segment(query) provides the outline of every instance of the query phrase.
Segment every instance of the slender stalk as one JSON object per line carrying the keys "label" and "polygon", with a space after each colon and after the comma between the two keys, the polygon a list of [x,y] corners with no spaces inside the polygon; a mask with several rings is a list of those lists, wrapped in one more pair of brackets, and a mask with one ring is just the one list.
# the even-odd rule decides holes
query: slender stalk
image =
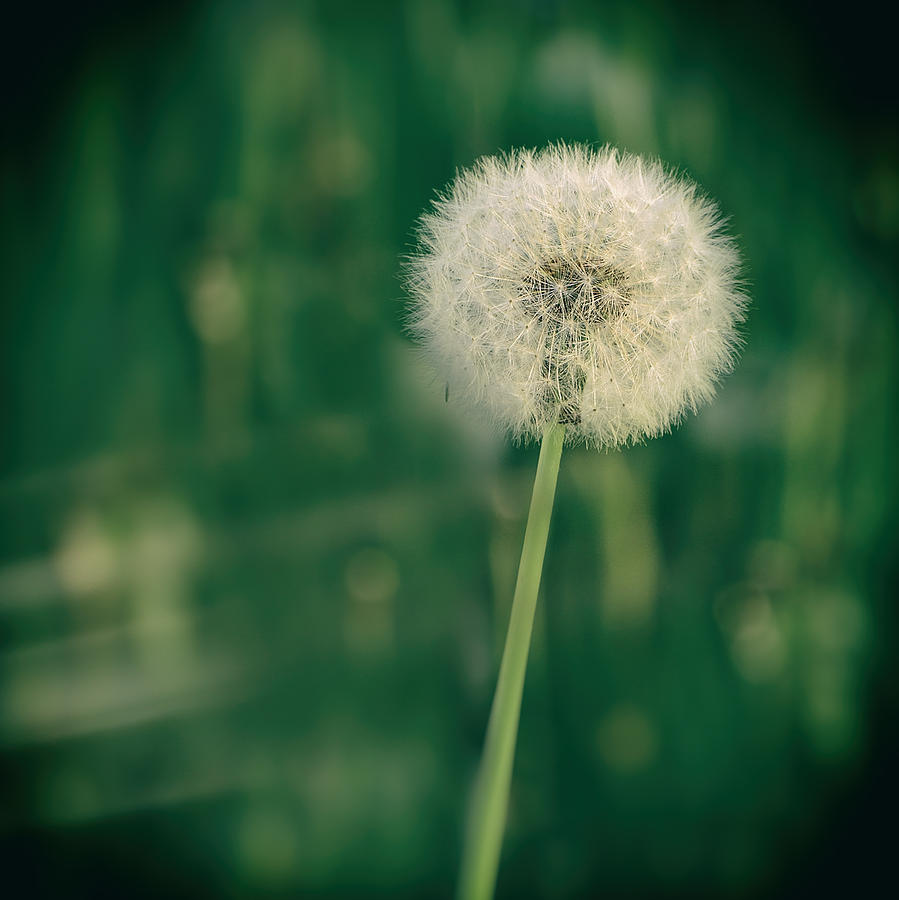
{"label": "slender stalk", "polygon": [[556,424],[547,428],[543,436],[504,651],[489,721],[484,750],[472,800],[465,840],[458,896],[462,900],[490,900],[494,891],[505,824],[523,688],[535,611],[564,437],[564,426]]}

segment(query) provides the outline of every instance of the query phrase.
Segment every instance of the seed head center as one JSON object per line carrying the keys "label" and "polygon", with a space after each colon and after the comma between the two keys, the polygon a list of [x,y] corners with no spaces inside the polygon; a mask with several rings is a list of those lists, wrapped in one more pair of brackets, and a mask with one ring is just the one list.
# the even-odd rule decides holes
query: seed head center
{"label": "seed head center", "polygon": [[521,299],[526,310],[536,318],[570,326],[608,323],[624,314],[630,299],[626,276],[617,269],[601,262],[555,256],[539,264],[522,282]]}

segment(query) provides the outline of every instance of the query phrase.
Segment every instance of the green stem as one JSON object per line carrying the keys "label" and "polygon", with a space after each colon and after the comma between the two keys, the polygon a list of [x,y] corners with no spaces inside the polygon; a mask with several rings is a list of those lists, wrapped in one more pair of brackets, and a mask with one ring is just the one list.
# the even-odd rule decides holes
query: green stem
{"label": "green stem", "polygon": [[564,425],[554,425],[547,428],[543,436],[504,651],[489,721],[483,755],[475,786],[465,840],[458,896],[460,900],[490,900],[494,891],[505,824],[523,688],[536,604],[564,437]]}

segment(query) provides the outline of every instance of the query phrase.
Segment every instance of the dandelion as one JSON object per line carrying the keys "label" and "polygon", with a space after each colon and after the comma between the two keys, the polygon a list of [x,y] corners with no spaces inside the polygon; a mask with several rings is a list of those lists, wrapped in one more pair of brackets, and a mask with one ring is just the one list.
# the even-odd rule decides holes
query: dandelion
{"label": "dandelion", "polygon": [[451,189],[422,220],[421,236],[425,251],[411,262],[412,328],[447,376],[451,396],[465,400],[518,438],[540,438],[548,425],[562,423],[570,440],[611,448],[658,435],[712,397],[716,381],[732,364],[745,297],[734,287],[738,258],[732,243],[722,232],[719,211],[689,183],[666,172],[662,166],[608,148],[596,151],[582,146],[554,145],[540,152],[515,151],[503,157],[488,157],[458,176]]}
{"label": "dandelion", "polygon": [[539,439],[542,443],[508,633],[469,822],[460,885],[461,898],[488,897],[493,893],[504,826],[527,656],[561,452],[564,441],[605,448],[620,447],[662,434],[713,397],[717,381],[732,368],[746,299],[737,282],[739,258],[716,207],[687,180],[669,173],[661,164],[606,148],[556,144],[538,152],[522,150],[483,159],[461,174],[420,222],[421,251],[408,265],[412,329],[445,376],[449,392],[518,439]]}

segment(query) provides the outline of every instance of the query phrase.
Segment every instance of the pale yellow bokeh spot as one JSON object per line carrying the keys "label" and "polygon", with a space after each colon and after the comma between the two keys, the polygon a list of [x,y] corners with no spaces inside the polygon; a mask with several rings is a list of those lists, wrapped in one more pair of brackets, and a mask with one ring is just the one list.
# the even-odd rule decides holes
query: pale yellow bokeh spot
{"label": "pale yellow bokeh spot", "polygon": [[597,741],[600,757],[608,767],[618,774],[632,774],[645,769],[653,763],[658,753],[658,739],[655,727],[644,711],[631,704],[620,704],[605,715],[600,722],[597,732]]}

